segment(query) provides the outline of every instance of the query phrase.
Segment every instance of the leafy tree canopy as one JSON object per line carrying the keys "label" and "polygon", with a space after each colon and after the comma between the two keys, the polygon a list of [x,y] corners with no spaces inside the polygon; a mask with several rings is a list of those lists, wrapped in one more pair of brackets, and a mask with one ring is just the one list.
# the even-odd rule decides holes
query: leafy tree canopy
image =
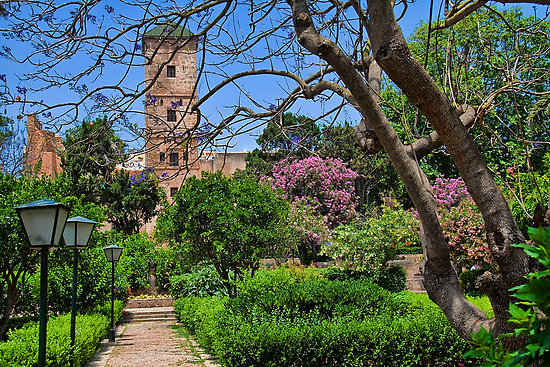
{"label": "leafy tree canopy", "polygon": [[83,121],[81,125],[67,131],[64,143],[65,149],[61,157],[61,164],[64,173],[73,184],[71,191],[73,195],[84,195],[84,200],[90,202],[98,202],[102,192],[112,180],[116,164],[125,160],[126,156],[124,152],[125,143],[116,136],[106,118],[99,118],[93,121]]}
{"label": "leafy tree canopy", "polygon": [[[535,21],[534,17],[526,17],[518,7],[499,12],[491,8],[479,10],[452,27],[440,30],[432,34],[427,56],[428,24],[421,24],[411,38],[409,44],[411,51],[423,65],[426,61],[427,69],[440,87],[449,95],[457,106],[468,104],[480,111],[485,110],[478,117],[471,130],[490,167],[502,176],[506,176],[506,169],[513,166],[518,170],[526,172],[532,167],[536,172],[543,170],[543,158],[549,147],[547,143],[550,139],[548,125],[550,118],[549,100],[550,52],[550,23],[545,20]],[[383,94],[388,102],[386,112],[406,142],[425,134],[431,127],[423,116],[417,116],[416,109],[395,88],[394,84],[389,84]],[[432,176],[457,174],[447,154],[442,149],[429,154],[423,165]]]}
{"label": "leafy tree canopy", "polygon": [[116,229],[128,234],[137,233],[142,226],[148,222],[159,213],[159,204],[166,199],[164,190],[158,184],[158,180],[150,169],[140,172],[130,174],[128,171],[122,170],[115,172],[112,176],[112,183],[106,186],[102,193],[103,201],[110,204],[106,207],[108,220],[113,224]]}
{"label": "leafy tree canopy", "polygon": [[286,158],[291,158],[302,159],[308,157],[315,149],[318,143],[318,138],[321,133],[320,129],[314,121],[302,115],[297,115],[287,112],[276,116],[269,121],[262,133],[255,141],[261,147],[248,153],[245,159],[247,164],[246,175],[257,178],[267,175],[271,172],[274,164]]}
{"label": "leafy tree canopy", "polygon": [[159,238],[169,241],[182,255],[189,264],[205,263],[214,265],[225,285],[230,296],[236,296],[236,286],[233,281],[242,278],[246,270],[255,271],[259,266],[260,259],[267,256],[281,244],[283,221],[288,213],[288,206],[282,198],[278,197],[270,187],[249,179],[228,178],[219,173],[214,174],[204,173],[201,179],[192,177],[187,179],[178,193],[174,204],[158,219],[157,228]]}

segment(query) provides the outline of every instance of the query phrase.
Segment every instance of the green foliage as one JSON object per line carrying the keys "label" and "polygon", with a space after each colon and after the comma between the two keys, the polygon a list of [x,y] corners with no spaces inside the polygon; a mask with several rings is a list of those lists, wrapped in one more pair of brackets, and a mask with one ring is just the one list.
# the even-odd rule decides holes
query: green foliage
{"label": "green foliage", "polygon": [[172,248],[155,247],[156,278],[158,287],[164,290],[170,290],[171,284],[171,278],[180,275],[186,270],[183,265],[179,257]]}
{"label": "green foliage", "polygon": [[392,265],[387,268],[383,269],[380,273],[377,274],[377,278],[373,279],[376,284],[385,289],[391,292],[400,292],[406,290],[406,273],[402,266],[396,265]]}
{"label": "green foliage", "polygon": [[47,198],[64,203],[74,202],[73,198],[67,198],[67,181],[60,179],[55,181],[45,178],[36,178],[16,177],[0,173],[0,295],[0,336],[3,336],[6,325],[13,311],[17,306],[20,300],[22,291],[27,287],[27,283],[37,268],[38,253],[30,249],[19,218],[13,207],[40,199]]}
{"label": "green foliage", "polygon": [[[550,24],[547,20],[524,16],[521,9],[517,7],[505,10],[481,9],[462,20],[452,27],[441,30],[432,34],[428,57],[427,71],[457,107],[466,104],[477,107],[485,106],[482,122],[474,124],[471,131],[484,155],[490,168],[500,176],[505,177],[509,168],[514,167],[516,171],[527,172],[530,164],[538,172],[542,167],[542,158],[548,150],[548,145],[539,143],[549,141],[548,118],[548,97],[542,92],[548,90],[546,71],[550,66],[548,55],[550,41],[546,36],[550,30]],[[401,135],[409,140],[428,134],[430,126],[422,116],[415,122],[416,110],[406,99],[394,90],[390,95],[384,93],[384,99],[392,101],[387,111],[390,121],[399,121],[405,126],[412,128],[408,135],[406,129],[401,129]],[[431,167],[430,173],[436,177],[442,174],[449,177],[456,177],[457,172],[443,150],[438,150],[426,157],[423,167]],[[411,38],[409,45],[411,51],[423,63],[425,58],[427,37],[427,24],[422,24]],[[509,77],[513,73],[513,88]],[[526,155],[528,151],[529,165]]]}
{"label": "green foliage", "polygon": [[[124,143],[115,134],[107,119],[103,117],[92,121],[83,121],[81,125],[67,131],[64,143],[65,150],[61,157],[61,165],[64,175],[72,182],[71,193],[78,198],[82,195],[85,202],[99,202],[104,189],[111,183],[116,164],[125,160]],[[104,203],[111,203],[111,199]]]}
{"label": "green foliage", "polygon": [[175,307],[176,313],[186,328],[195,334],[202,346],[213,353],[227,366],[356,366],[360,365],[379,366],[428,366],[470,364],[461,357],[467,345],[453,330],[440,310],[424,296],[406,293],[392,294],[378,287],[369,280],[346,280],[329,281],[323,277],[323,272],[315,269],[281,268],[274,270],[261,271],[241,284],[238,298],[232,299],[215,297],[211,298],[190,297],[178,299]]}
{"label": "green foliage", "polygon": [[190,272],[170,277],[170,293],[175,298],[188,297],[192,296],[201,297],[221,295],[227,295],[226,289],[217,274],[216,269],[212,266],[199,265]]}
{"label": "green foliage", "polygon": [[291,113],[285,113],[276,116],[270,120],[260,136],[256,139],[256,143],[260,146],[260,149],[255,149],[247,154],[246,159],[246,170],[239,174],[257,179],[270,174],[275,163],[287,158],[291,158],[302,159],[308,157],[315,148],[320,131],[319,127],[312,120],[300,115],[295,115]]}
{"label": "green foliage", "polygon": [[321,253],[333,258],[344,267],[352,267],[360,270],[379,271],[385,267],[388,261],[394,258],[398,247],[406,247],[420,242],[417,230],[417,224],[412,214],[398,205],[393,210],[383,205],[380,213],[349,224],[340,226],[333,231],[331,242],[323,245]]}
{"label": "green foliage", "polygon": [[[106,261],[103,247],[114,244],[124,247],[120,261],[116,263],[115,276],[115,298],[122,301],[127,299],[132,289],[144,288],[148,286],[149,265],[157,260],[157,251],[152,242],[148,240],[145,234],[137,234],[129,236],[113,231],[99,233],[94,233],[87,248],[79,252],[79,260],[77,290],[77,309],[81,312],[87,312],[110,299],[110,293],[112,265]],[[73,275],[73,250],[61,247],[49,254],[48,288],[49,310],[54,314],[69,313],[71,305],[71,291]],[[33,315],[37,314],[37,307],[40,289],[40,272],[34,272],[22,288],[22,296],[15,310],[19,313]]]}
{"label": "green foliage", "polygon": [[489,269],[483,268],[478,269],[469,269],[465,270],[459,275],[459,279],[461,288],[465,294],[475,296],[479,296],[483,294],[476,286],[476,279]]}
{"label": "green foliage", "polygon": [[369,315],[392,313],[398,308],[395,304],[395,299],[390,298],[388,292],[377,286],[369,279],[333,281],[321,278],[305,277],[301,279],[293,277],[291,272],[284,268],[279,268],[274,270],[263,270],[239,285],[239,296],[235,299],[228,301],[227,306],[232,313],[242,315],[252,323],[259,318],[273,317],[283,321],[314,315],[329,319],[347,316],[362,319]]}
{"label": "green foliage", "polygon": [[550,151],[545,156],[543,167],[539,172],[531,173],[525,173],[519,172],[513,167],[507,170],[506,175],[501,175],[503,186],[503,192],[507,198],[508,203],[516,221],[522,230],[526,232],[529,225],[532,225],[533,217],[537,210],[537,206],[543,208],[547,208],[547,200],[550,196]]}
{"label": "green foliage", "polygon": [[397,265],[393,265],[379,271],[365,270],[360,270],[348,268],[342,268],[332,267],[323,269],[323,276],[329,280],[350,280],[369,279],[381,287],[391,292],[400,292],[406,289],[406,274],[403,268]]}
{"label": "green foliage", "polygon": [[0,115],[0,151],[2,151],[1,147],[4,145],[8,138],[12,137],[12,133],[9,129],[10,124],[13,124],[13,120],[3,115]]}
{"label": "green foliage", "polygon": [[309,156],[310,151],[314,148],[316,140],[315,138],[320,134],[320,130],[313,120],[301,115],[295,115],[291,113],[285,113],[282,115],[278,115],[269,121],[265,129],[256,141],[263,151],[275,151],[280,150],[287,154],[292,153],[295,158],[301,159]]}
{"label": "green foliage", "polygon": [[1,113],[0,111],[0,172],[6,174],[19,175],[24,169],[23,163],[24,145],[24,127],[21,121],[17,122]]}
{"label": "green foliage", "polygon": [[330,231],[323,216],[318,215],[312,207],[301,201],[297,201],[291,204],[290,212],[288,218],[288,242],[290,246],[287,257],[295,258],[297,249],[297,254],[302,264],[308,266],[316,259],[323,243],[327,242],[330,238]]}
{"label": "green foliage", "polygon": [[[76,322],[75,359],[74,366],[83,366],[87,361],[97,350],[97,346],[107,334],[110,323],[110,304],[88,315],[77,315]],[[10,331],[6,342],[0,343],[0,365],[8,367],[33,366],[36,362],[38,353],[38,332],[39,326],[37,322],[30,322],[22,328]],[[64,367],[69,366],[70,358],[70,314],[48,319],[48,325],[46,357],[46,365],[52,367]],[[115,302],[117,320],[121,318],[123,306],[121,302]]]}
{"label": "green foliage", "polygon": [[164,202],[166,199],[165,191],[159,186],[158,181],[152,170],[148,169],[145,171],[131,175],[127,171],[121,170],[113,174],[112,181],[102,192],[103,201],[108,204],[106,208],[107,212],[107,219],[112,223],[114,228],[128,235],[139,232],[140,228],[154,217],[159,214],[159,204]]}
{"label": "green foliage", "polygon": [[[110,323],[111,305],[110,301],[100,305],[98,305],[91,310],[90,314],[96,314],[104,316],[109,318]],[[124,302],[120,300],[115,300],[114,305],[114,311],[113,313],[114,321],[117,322],[121,320],[123,316],[124,312]]]}
{"label": "green foliage", "polygon": [[215,174],[203,173],[201,180],[193,177],[186,180],[174,203],[157,222],[158,237],[168,241],[185,263],[192,265],[201,263],[214,265],[219,275],[231,296],[235,296],[235,281],[241,279],[245,271],[253,271],[259,267],[260,259],[269,255],[279,246],[282,236],[283,218],[286,218],[288,208],[284,200],[276,196],[271,188],[248,179],[226,178],[219,172]]}
{"label": "green foliage", "polygon": [[155,244],[147,238],[147,234],[143,233],[137,233],[129,236],[119,232],[112,231],[107,242],[116,243],[124,248],[120,261],[117,264],[117,271],[125,277],[130,289],[134,290],[149,287],[149,268],[154,265],[155,259]]}
{"label": "green foliage", "polygon": [[[482,329],[477,333],[472,334],[474,348],[465,355],[484,359],[484,366],[529,366],[538,363],[546,367],[550,361],[550,320],[548,316],[550,312],[550,295],[548,291],[550,287],[550,226],[546,229],[540,228],[529,228],[529,235],[534,245],[518,244],[514,246],[522,248],[531,257],[537,260],[542,266],[542,270],[531,273],[525,277],[529,280],[524,284],[511,289],[516,292],[512,295],[519,300],[509,306],[509,312],[512,317],[508,320],[517,326],[513,333],[499,335],[495,337],[491,330]],[[523,347],[515,351],[505,351],[499,339],[522,336],[526,341]]]}

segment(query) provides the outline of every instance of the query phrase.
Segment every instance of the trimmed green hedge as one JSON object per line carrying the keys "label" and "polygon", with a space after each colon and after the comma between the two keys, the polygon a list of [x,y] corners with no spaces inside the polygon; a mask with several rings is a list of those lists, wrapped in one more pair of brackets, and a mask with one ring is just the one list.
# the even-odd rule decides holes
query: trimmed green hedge
{"label": "trimmed green hedge", "polygon": [[460,363],[468,364],[462,356],[469,347],[451,327],[438,307],[425,296],[409,293],[391,293],[365,279],[357,280],[331,281],[311,275],[295,277],[288,270],[271,271],[262,271],[241,285],[237,299],[222,297],[192,297],[178,299],[175,306],[176,314],[187,329],[196,335],[199,343],[227,366],[297,366],[305,367],[332,366],[456,366]]}
{"label": "trimmed green hedge", "polygon": [[[31,322],[19,329],[10,331],[6,342],[0,343],[0,367],[30,367],[36,365],[38,357],[38,335],[39,327],[38,322]],[[91,315],[78,315],[76,319],[75,367],[81,366],[92,357],[102,339],[107,335],[110,324],[110,304],[95,310]],[[53,367],[64,367],[70,365],[70,313],[48,319],[47,332],[46,365]],[[115,301],[115,317],[118,321],[122,317],[123,304],[119,301]]]}
{"label": "trimmed green hedge", "polygon": [[322,273],[325,278],[331,280],[348,280],[371,279],[374,283],[391,292],[400,292],[406,289],[406,273],[402,266],[398,265],[394,265],[380,270],[381,271],[364,270],[360,271],[347,268],[342,268],[344,269],[334,267],[323,269]]}

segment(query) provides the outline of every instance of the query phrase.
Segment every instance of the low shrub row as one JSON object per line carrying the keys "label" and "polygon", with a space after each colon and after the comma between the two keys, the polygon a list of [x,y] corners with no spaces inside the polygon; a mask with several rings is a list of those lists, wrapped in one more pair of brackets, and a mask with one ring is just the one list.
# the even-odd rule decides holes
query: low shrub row
{"label": "low shrub row", "polygon": [[346,268],[338,268],[334,267],[325,269],[323,272],[324,277],[330,280],[346,280],[371,279],[374,283],[391,292],[399,292],[405,290],[406,286],[406,274],[404,268],[398,265],[394,265],[377,270],[372,269],[366,270],[357,270]]}
{"label": "low shrub row", "polygon": [[[107,335],[110,324],[110,304],[97,308],[92,313],[85,315],[78,315],[76,319],[76,326],[75,357],[74,366],[78,367],[83,365],[95,352],[100,341]],[[38,358],[38,340],[39,326],[38,322],[30,322],[23,327],[10,331],[6,342],[0,343],[0,367],[30,367],[36,365]],[[65,367],[70,365],[70,313],[50,318],[47,327],[46,365],[52,367]],[[122,315],[123,305],[122,301],[115,301],[115,319],[119,320]]]}
{"label": "low shrub row", "polygon": [[296,274],[293,270],[277,270],[271,271],[259,271],[255,277],[246,280],[239,288],[239,295],[234,299],[223,297],[191,297],[178,299],[175,306],[176,314],[187,329],[196,335],[202,346],[218,357],[220,361],[228,366],[360,366],[456,366],[461,363],[468,365],[462,356],[469,346],[453,330],[440,310],[426,296],[407,293],[390,293],[367,279],[330,281],[323,277],[321,271]]}

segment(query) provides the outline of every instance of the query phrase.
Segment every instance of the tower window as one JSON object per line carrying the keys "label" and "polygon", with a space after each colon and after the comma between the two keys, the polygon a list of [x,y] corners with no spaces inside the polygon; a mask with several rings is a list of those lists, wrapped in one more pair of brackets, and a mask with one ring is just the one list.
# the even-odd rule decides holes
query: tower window
{"label": "tower window", "polygon": [[176,187],[171,187],[170,190],[170,197],[175,197],[178,191],[178,188]]}
{"label": "tower window", "polygon": [[167,121],[170,122],[176,122],[177,120],[176,115],[176,111],[174,110],[167,110]]}
{"label": "tower window", "polygon": [[178,162],[179,158],[178,153],[171,153],[170,156],[170,166],[178,166]]}
{"label": "tower window", "polygon": [[163,99],[160,99],[160,106],[163,106]]}
{"label": "tower window", "polygon": [[168,65],[167,68],[167,77],[174,78],[176,75],[176,71],[175,66],[171,65]]}
{"label": "tower window", "polygon": [[164,162],[166,158],[165,155],[165,153],[164,152],[160,152],[159,159],[160,162]]}

